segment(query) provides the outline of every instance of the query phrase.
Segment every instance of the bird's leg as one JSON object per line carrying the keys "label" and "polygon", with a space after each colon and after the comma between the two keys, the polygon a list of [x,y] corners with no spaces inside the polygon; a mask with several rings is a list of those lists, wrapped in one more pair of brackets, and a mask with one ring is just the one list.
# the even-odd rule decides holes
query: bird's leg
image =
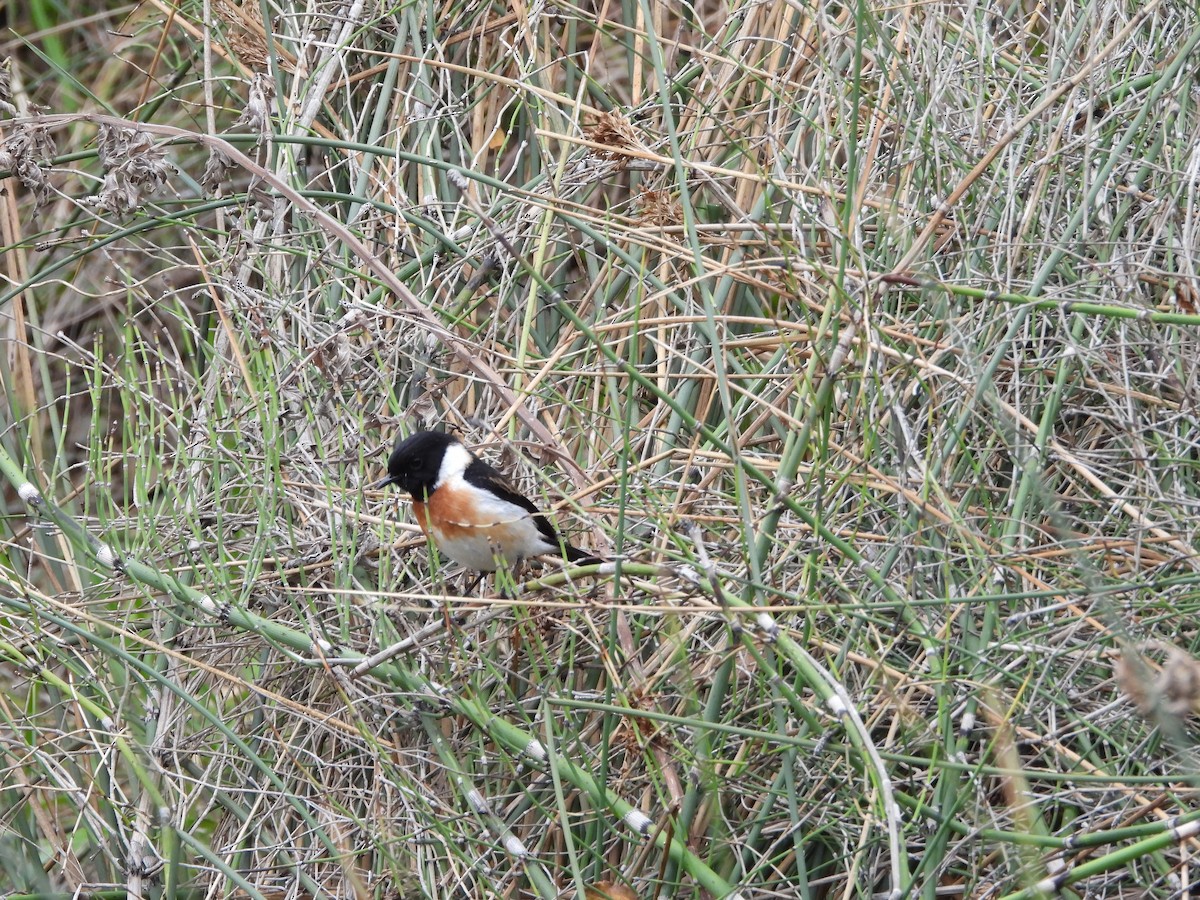
{"label": "bird's leg", "polygon": [[464,591],[462,596],[465,596],[475,591],[479,587],[486,577],[486,573],[480,571]]}
{"label": "bird's leg", "polygon": [[495,566],[495,584],[498,593],[505,599],[515,599],[518,593],[515,588],[514,569],[502,552],[500,547],[492,541],[490,548]]}

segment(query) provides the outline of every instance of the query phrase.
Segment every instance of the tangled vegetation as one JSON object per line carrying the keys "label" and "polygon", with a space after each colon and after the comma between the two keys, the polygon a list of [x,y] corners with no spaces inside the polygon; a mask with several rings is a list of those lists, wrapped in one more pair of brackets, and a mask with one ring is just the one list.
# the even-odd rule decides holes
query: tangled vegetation
{"label": "tangled vegetation", "polygon": [[[257,4],[152,1],[106,9],[40,0],[9,12],[0,102],[3,423],[0,456],[6,503],[0,579],[0,892],[13,897],[521,898],[1017,897],[1068,891],[1108,897],[1187,896],[1200,829],[1193,709],[1199,701],[1200,261],[1200,20],[1191,4],[814,4],[806,0],[525,5],[460,2]],[[549,511],[572,541],[613,561],[597,570],[545,562],[480,584],[431,552],[397,494],[374,490],[394,437],[424,428],[454,430]]]}

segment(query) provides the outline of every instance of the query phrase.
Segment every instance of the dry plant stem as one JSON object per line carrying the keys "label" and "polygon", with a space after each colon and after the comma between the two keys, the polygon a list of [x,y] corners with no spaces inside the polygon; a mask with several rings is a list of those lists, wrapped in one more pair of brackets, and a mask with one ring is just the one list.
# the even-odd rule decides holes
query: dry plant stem
{"label": "dry plant stem", "polygon": [[362,677],[381,664],[399,655],[425,643],[430,637],[445,630],[447,626],[447,618],[437,618],[408,637],[389,646],[366,658],[349,658],[344,660],[333,658],[325,660],[330,665],[339,664],[356,666],[348,673],[351,680]]}
{"label": "dry plant stem", "polygon": [[903,24],[894,41],[891,68],[888,76],[884,81],[883,93],[879,104],[875,107],[867,153],[859,175],[858,186],[854,193],[853,200],[848,209],[848,232],[853,234],[857,226],[857,219],[865,199],[875,161],[878,155],[883,131],[887,125],[889,110],[893,101],[893,87],[903,59],[903,52],[912,13],[912,6],[905,6]]}
{"label": "dry plant stem", "polygon": [[[12,298],[12,316],[4,325],[9,346],[7,366],[11,374],[11,391],[20,413],[32,422],[37,422],[37,403],[32,362],[30,357],[31,343],[26,308],[28,297],[23,293]],[[22,195],[17,186],[17,179],[11,176],[4,181],[5,188],[0,199],[0,238],[7,249],[4,253],[5,277],[11,284],[25,284],[28,276],[27,253],[24,243],[17,200]],[[28,427],[26,431],[33,457],[40,466],[45,460],[43,444],[43,427]],[[23,114],[27,113],[28,96],[17,82],[14,86],[14,96]]]}
{"label": "dry plant stem", "polygon": [[[167,810],[168,806],[144,764],[145,757],[136,753],[124,732],[107,712],[83,695],[69,690],[69,686],[49,670],[41,670],[40,676],[64,689],[87,714],[94,717],[105,734],[105,744],[111,743],[137,776],[137,783],[146,791],[154,805],[162,835],[161,844],[168,864],[175,859],[177,841],[188,844],[198,856],[219,867],[223,865],[214,857],[210,848],[193,843],[194,839],[186,830],[175,827]],[[89,642],[113,658],[121,658],[143,675],[151,676],[161,689],[169,690],[174,686],[167,678],[139,658],[121,654],[108,638],[81,628],[77,625],[78,610],[49,596],[28,597],[27,592],[18,592],[11,602],[21,608],[35,599],[45,607],[37,612],[68,633]],[[158,653],[170,656],[176,661],[196,665],[197,661],[125,631],[105,620],[84,616],[90,624],[109,634],[139,642]],[[203,706],[191,700],[190,708],[217,727],[222,728],[231,741],[271,780],[274,775],[246,743],[225,728],[219,717]],[[302,870],[295,875],[300,884],[311,893],[319,890],[318,885]],[[21,659],[19,655],[13,660],[31,671],[37,671],[40,664],[36,659]],[[245,889],[250,887],[227,866],[221,870]],[[165,876],[159,876],[158,880],[170,888],[174,876],[172,867],[168,866]],[[56,518],[61,512],[43,502],[33,505]],[[323,832],[317,831],[318,837],[331,853],[335,849],[326,842]],[[289,699],[276,696],[275,700],[285,705],[294,704]],[[344,733],[354,734],[356,730],[343,722]],[[223,671],[211,670],[212,675],[230,679]],[[129,865],[142,865],[145,861],[129,858]],[[275,786],[284,791],[284,785],[275,778]],[[232,679],[242,688],[249,687],[238,679]],[[303,808],[295,807],[302,817],[307,814]],[[0,457],[0,469],[7,465]]]}
{"label": "dry plant stem", "polygon": [[1025,129],[1063,96],[1083,82],[1091,72],[1126,42],[1129,37],[1158,6],[1161,0],[1151,0],[1132,16],[1126,26],[1116,33],[1109,42],[1092,56],[1076,73],[1048,95],[1001,137],[941,204],[905,254],[891,269],[890,275],[899,275],[909,270],[955,205],[995,160],[1002,150],[1023,133]]}
{"label": "dry plant stem", "polygon": [[[57,129],[73,146],[32,161],[49,178],[51,203],[20,181],[8,263],[27,251],[30,269],[0,291],[21,299],[36,411],[24,420],[15,369],[3,373],[14,399],[1,445],[77,522],[217,602],[197,608],[99,568],[49,516],[14,516],[0,555],[0,658],[17,677],[0,698],[1,772],[21,801],[0,826],[0,861],[20,828],[34,874],[53,853],[53,878],[173,891],[169,871],[142,872],[178,829],[178,884],[268,896],[281,874],[309,876],[320,898],[564,893],[626,883],[641,896],[697,891],[656,838],[629,833],[608,801],[626,796],[747,895],[847,897],[890,890],[905,856],[912,895],[999,896],[1026,887],[1109,895],[1190,890],[1192,751],[1162,720],[1134,716],[1113,681],[1114,647],[1178,644],[1198,656],[1200,443],[1195,226],[1197,114],[1188,69],[1200,32],[1184,4],[1159,3],[1086,77],[1012,137],[1013,127],[1126,30],[1138,4],[951,6],[705,0],[684,10],[637,0],[591,6],[365,5],[356,30],[341,33],[354,0],[307,6],[150,3],[89,54],[109,80],[57,63],[63,79],[30,82],[30,98],[52,112],[132,109],[126,116],[218,135],[353,230],[443,325],[489,363],[594,481],[558,480],[623,552],[611,603],[579,569],[551,569],[521,596],[488,603],[448,596],[422,564],[424,547],[357,488],[378,435],[370,398],[418,396],[413,412],[529,430],[323,223],[235,161],[230,186],[206,192],[184,176],[117,217],[98,213],[86,197],[99,172],[85,121]],[[496,240],[445,178],[456,167],[525,263],[499,266]],[[229,133],[248,68],[274,84],[248,135]],[[951,194],[958,196],[911,263],[940,280],[889,274]],[[187,172],[199,171],[206,144],[148,135]],[[216,298],[157,273],[167,264],[208,273]],[[614,148],[590,120],[603,110],[630,128]],[[144,776],[115,756],[105,713],[126,738]],[[864,723],[833,717],[835,678]],[[79,772],[129,789],[86,797]],[[883,790],[860,730],[895,777]],[[554,449],[520,470],[522,489],[535,482]],[[541,766],[513,748],[534,737],[546,748]],[[596,800],[560,760],[609,790]],[[295,128],[329,85],[310,134]],[[27,26],[17,65],[42,48]],[[210,490],[179,483],[198,465]],[[1002,140],[986,171],[968,174]]]}
{"label": "dry plant stem", "polygon": [[[81,121],[146,132],[171,138],[192,141],[217,150],[271,186],[345,245],[390,290],[400,299],[425,328],[448,345],[462,364],[493,390],[506,403],[513,407],[523,423],[545,446],[557,446],[554,436],[508,387],[503,377],[478,354],[475,347],[442,325],[429,310],[358,237],[333,216],[306,198],[276,175],[255,162],[224,139],[171,126],[140,123],[116,117],[89,113],[52,115],[29,119],[15,119],[14,124],[66,125]],[[577,487],[586,486],[586,476],[568,454],[562,454],[563,461]]]}
{"label": "dry plant stem", "polygon": [[[563,315],[582,331],[587,327],[559,293],[554,291],[514,247],[511,241],[468,191],[469,183],[463,172],[452,168],[447,173],[448,180],[461,191],[464,200],[498,242],[519,265],[550,292]],[[902,606],[899,595],[883,575],[846,541],[825,527],[806,509],[792,497],[782,494],[780,505],[788,508],[857,565],[887,598]],[[673,398],[658,390],[659,399],[676,415],[699,435],[726,454],[757,481],[774,489],[778,486],[761,470],[739,456],[736,449]],[[856,312],[850,318],[832,354],[817,395],[827,403],[838,374],[848,358],[861,317]],[[654,392],[657,387],[634,366],[618,356],[613,349],[598,341],[597,347],[611,363],[622,369],[629,378]],[[930,639],[920,622],[910,617],[908,622],[928,645]]]}
{"label": "dry plant stem", "polygon": [[1200,821],[1193,820],[1138,842],[1120,850],[1075,867],[1066,868],[1053,876],[1045,878],[1022,890],[1003,896],[1000,900],[1033,900],[1037,898],[1060,896],[1064,888],[1100,874],[1111,871],[1119,871],[1130,862],[1144,856],[1151,855],[1200,835]]}
{"label": "dry plant stem", "polygon": [[[211,29],[199,27],[186,17],[176,15],[179,9],[177,5],[159,0],[151,0],[151,4],[159,10],[187,35],[190,40],[205,42],[210,56],[206,61],[210,66],[205,72],[204,84],[206,95],[210,99],[209,110],[214,108],[211,104],[211,86],[212,82],[211,57],[213,53],[228,62],[236,62],[220,43],[211,43]],[[296,61],[294,57],[280,46],[278,39],[274,39],[270,33],[262,31],[259,36],[271,47],[273,67],[280,60],[290,69],[295,67]],[[205,22],[213,22],[211,0],[204,8]],[[250,75],[243,68],[243,74]]]}
{"label": "dry plant stem", "polygon": [[[137,560],[124,557],[114,548],[100,540],[40,493],[1,446],[0,473],[7,479],[33,514],[47,517],[66,535],[76,552],[115,576],[124,576],[166,594],[209,618],[255,634],[265,635],[281,646],[324,660],[335,648],[322,638],[314,638],[290,627],[221,602]],[[433,704],[435,709],[457,712],[509,751],[537,765],[546,763],[546,751],[539,741],[523,729],[492,713],[481,700],[455,693],[407,667],[385,665],[377,667],[374,674]],[[735,900],[741,896],[701,860],[675,839],[667,841],[662,830],[654,833],[652,820],[597,780],[591,772],[560,756],[552,762],[569,781],[624,821],[642,837],[651,837],[671,858],[710,892]],[[228,735],[250,759],[259,759],[247,742],[232,734]],[[170,826],[166,830],[168,846],[187,833]],[[152,782],[144,785],[153,792],[160,807],[164,804]],[[160,674],[140,662],[150,676],[164,682]],[[141,765],[131,747],[126,753],[132,764]],[[315,829],[323,842],[329,839],[323,830]],[[309,819],[309,813],[296,805],[297,812]],[[330,853],[337,853],[332,845],[326,846]]]}
{"label": "dry plant stem", "polygon": [[343,14],[333,14],[332,19],[341,20],[340,29],[336,35],[330,35],[329,39],[321,44],[326,53],[314,68],[318,73],[303,104],[294,130],[300,132],[307,131],[312,125],[322,105],[326,100],[329,87],[335,76],[339,75],[343,68],[342,57],[349,52],[348,44],[350,37],[362,19],[366,0],[356,0]]}
{"label": "dry plant stem", "polygon": [[[760,611],[755,621],[769,643],[803,673],[809,686],[820,696],[841,724],[852,744],[865,755],[870,769],[874,774],[872,781],[879,793],[878,804],[882,809],[888,835],[891,888],[887,895],[888,900],[898,900],[909,887],[908,869],[901,839],[901,810],[895,799],[889,772],[846,688],[815,658],[783,631],[769,614]],[[775,672],[750,634],[741,633],[742,644],[755,658],[765,672]],[[752,608],[738,598],[726,594],[719,584],[710,580],[713,591],[730,605]],[[784,683],[784,678],[778,677],[779,688],[798,706],[802,702]]]}
{"label": "dry plant stem", "polygon": [[504,820],[496,813],[484,794],[471,780],[464,767],[445,740],[436,717],[425,714],[421,719],[427,735],[440,756],[447,772],[454,772],[454,786],[475,814],[481,818],[485,824],[484,832],[497,834],[505,851],[523,867],[525,874],[534,884],[539,894],[546,900],[553,900],[556,893],[545,867],[512,831]]}
{"label": "dry plant stem", "polygon": [[[178,859],[169,859],[162,863],[158,860],[152,837],[161,810],[153,807],[153,795],[148,791],[142,793],[135,812],[129,852],[130,866],[129,895],[136,897],[145,896],[152,881],[148,876],[154,876],[154,880],[161,874],[158,870],[160,864],[167,868],[167,886],[175,887],[175,882],[172,870],[177,866]],[[159,702],[152,741],[148,750],[151,758],[156,758],[160,752],[165,752],[175,711],[174,695],[169,691],[160,691]],[[164,676],[170,679],[174,661],[168,657]]]}
{"label": "dry plant stem", "polygon": [[[307,97],[302,101],[299,115],[291,132],[300,135],[310,130],[327,98],[327,91],[335,76],[343,70],[347,43],[363,17],[365,0],[354,0],[353,4],[339,14],[335,13],[331,18],[342,21],[336,35],[330,35],[329,41],[320,43],[325,53],[315,65],[316,77],[309,83]],[[272,243],[278,242],[288,225],[287,206],[281,201],[276,201],[271,229],[273,236]],[[290,152],[276,154],[280,183],[284,183],[287,168],[291,166],[295,155]],[[279,270],[274,274],[282,284],[285,261],[281,255],[274,255]]]}
{"label": "dry plant stem", "polygon": [[[1106,498],[1116,502],[1124,513],[1141,528],[1158,539],[1167,543],[1181,555],[1179,559],[1200,572],[1200,559],[1180,536],[1158,525],[1140,509],[1097,475],[1080,459],[1078,455],[1055,438],[1047,440],[1047,446],[1057,457],[1067,464]],[[958,374],[919,358],[905,355],[891,347],[872,342],[872,346],[876,352],[902,359],[925,370],[953,381],[968,392],[974,392],[975,384]],[[1016,425],[1031,435],[1038,435],[1038,425],[1009,403],[997,396],[990,396],[988,400],[1010,417]]]}

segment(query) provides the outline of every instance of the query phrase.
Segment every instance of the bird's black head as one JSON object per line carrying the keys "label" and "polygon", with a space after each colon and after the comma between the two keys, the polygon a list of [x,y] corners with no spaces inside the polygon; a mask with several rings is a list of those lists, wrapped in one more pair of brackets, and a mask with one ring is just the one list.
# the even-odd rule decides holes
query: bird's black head
{"label": "bird's black head", "polygon": [[439,432],[424,431],[416,433],[405,439],[398,439],[388,462],[388,476],[374,486],[379,489],[391,484],[398,485],[419,501],[424,501],[436,485],[447,448],[460,442],[453,436]]}

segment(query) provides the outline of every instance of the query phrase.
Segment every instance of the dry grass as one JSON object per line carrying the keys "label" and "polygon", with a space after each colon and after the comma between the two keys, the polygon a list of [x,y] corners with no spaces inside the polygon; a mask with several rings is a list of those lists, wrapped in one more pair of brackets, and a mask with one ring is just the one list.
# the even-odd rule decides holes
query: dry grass
{"label": "dry grass", "polygon": [[[1198,597],[1198,163],[1194,10],[1172,4],[978,7],[947,3],[844,8],[793,3],[495,6],[450,3],[269,7],[270,35],[258,6],[149,4],[88,20],[68,6],[34,5],[14,27],[1,150],[5,422],[0,447],[9,511],[0,565],[0,806],[1,890],[17,895],[328,897],[993,897],[1069,886],[1096,896],[1184,896],[1194,878]],[[455,429],[551,509],[574,541],[622,561],[596,575],[547,569],[463,597],[464,578],[432,558],[396,497],[371,491],[394,435],[428,427]]]}

